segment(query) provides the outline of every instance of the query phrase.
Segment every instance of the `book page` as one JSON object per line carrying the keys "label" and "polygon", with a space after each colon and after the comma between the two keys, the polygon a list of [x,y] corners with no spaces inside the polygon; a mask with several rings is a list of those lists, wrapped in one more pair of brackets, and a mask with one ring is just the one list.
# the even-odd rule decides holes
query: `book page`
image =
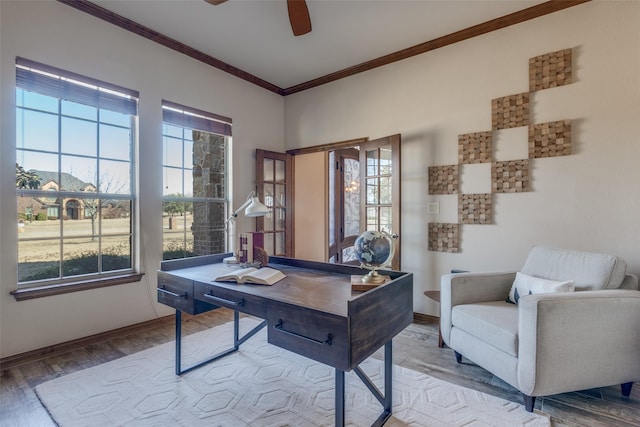
{"label": "book page", "polygon": [[243,283],[255,283],[262,284],[271,285],[275,283],[285,277],[286,277],[281,271],[266,267],[262,268],[248,274],[245,274],[242,278]]}
{"label": "book page", "polygon": [[214,281],[236,281],[240,282],[243,276],[248,275],[258,270],[256,268],[250,267],[248,268],[235,269],[227,274],[224,274],[215,278]]}

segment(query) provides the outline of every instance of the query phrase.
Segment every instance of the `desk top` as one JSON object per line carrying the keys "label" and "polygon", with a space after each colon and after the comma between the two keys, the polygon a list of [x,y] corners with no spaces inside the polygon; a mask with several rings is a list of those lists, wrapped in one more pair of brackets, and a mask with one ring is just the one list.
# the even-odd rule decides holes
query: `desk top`
{"label": "desk top", "polygon": [[[288,276],[271,286],[230,282],[215,282],[214,278],[228,272],[232,267],[222,263],[222,259],[229,254],[223,254],[162,262],[159,277],[159,301],[182,310],[190,309],[190,299],[195,304],[205,304],[204,310],[211,309],[218,305],[266,319],[268,323],[268,339],[271,343],[343,370],[351,370],[412,322],[413,314],[413,274],[386,270],[382,274],[390,276],[391,280],[367,292],[355,292],[351,290],[351,275],[367,273],[362,269],[353,266],[306,261],[280,257],[269,257],[269,267],[280,270]],[[199,313],[199,306],[192,313]]]}

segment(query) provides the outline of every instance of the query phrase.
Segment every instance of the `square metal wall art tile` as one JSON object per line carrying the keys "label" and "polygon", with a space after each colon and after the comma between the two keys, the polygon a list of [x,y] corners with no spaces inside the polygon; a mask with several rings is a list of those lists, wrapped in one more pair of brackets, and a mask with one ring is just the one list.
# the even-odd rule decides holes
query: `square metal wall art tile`
{"label": "square metal wall art tile", "polygon": [[493,131],[486,131],[484,132],[480,132],[464,134],[458,136],[458,156],[459,164],[488,163],[492,161],[492,147]]}
{"label": "square metal wall art tile", "polygon": [[458,211],[459,223],[464,224],[490,224],[493,222],[492,217],[492,193],[479,193],[477,194],[458,194]]}
{"label": "square metal wall art tile", "polygon": [[459,252],[459,234],[460,224],[454,223],[429,223],[428,226],[429,229],[428,234],[428,251],[448,252],[455,253]]}
{"label": "square metal wall art tile", "polygon": [[492,189],[493,193],[505,193],[524,192],[529,191],[529,159],[516,160],[497,162],[492,165]]}

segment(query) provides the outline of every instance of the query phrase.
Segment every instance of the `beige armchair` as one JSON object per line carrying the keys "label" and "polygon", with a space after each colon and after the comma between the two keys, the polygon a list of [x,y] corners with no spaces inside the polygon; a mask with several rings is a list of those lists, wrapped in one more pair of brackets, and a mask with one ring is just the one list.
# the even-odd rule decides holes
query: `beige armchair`
{"label": "beige armchair", "polygon": [[[637,277],[626,273],[626,263],[616,256],[537,246],[532,248],[520,272],[447,274],[441,279],[441,329],[444,342],[454,350],[458,363],[464,356],[522,392],[526,411],[533,411],[536,397],[620,384],[623,395],[629,396],[633,383],[640,380],[640,295]],[[512,288],[515,280],[518,291]]]}

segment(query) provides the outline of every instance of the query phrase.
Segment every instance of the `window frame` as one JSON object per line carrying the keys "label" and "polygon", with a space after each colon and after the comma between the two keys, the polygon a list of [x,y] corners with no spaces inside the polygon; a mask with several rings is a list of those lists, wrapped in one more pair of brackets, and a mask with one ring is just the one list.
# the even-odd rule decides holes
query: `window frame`
{"label": "window frame", "polygon": [[[164,207],[167,202],[190,203],[194,206],[192,210],[192,227],[195,223],[196,218],[195,209],[195,203],[201,203],[206,204],[208,209],[216,203],[223,203],[222,221],[229,216],[231,187],[230,183],[231,177],[232,129],[232,119],[227,117],[162,99],[162,135],[163,153],[167,151],[166,142],[167,138],[180,139],[184,151],[184,144],[188,139],[184,133],[188,131],[198,131],[224,138],[224,180],[223,197],[196,196],[194,193],[187,197],[184,179],[185,171],[194,169],[193,163],[190,168],[185,165],[186,152],[182,152],[181,166],[166,164],[164,158],[162,164],[162,185],[165,186],[165,169],[181,170],[183,179],[181,188],[182,192],[180,196],[165,194],[163,187],[162,193],[163,215],[165,211]],[[193,247],[193,255],[188,255],[186,244],[187,240],[186,213],[185,209],[185,225],[183,233],[183,253],[181,257],[165,258],[165,233],[163,220],[162,253],[162,260],[177,259],[182,259],[210,253],[198,253],[198,248]],[[165,134],[165,126],[170,126],[181,129],[181,137]],[[221,241],[224,245],[222,250],[226,252],[229,246],[228,231],[224,224],[224,235]],[[189,140],[195,145],[197,141]]]}
{"label": "window frame", "polygon": [[[18,141],[20,135],[16,134],[15,154],[17,158],[26,153],[38,153],[58,156],[57,180],[58,184],[66,172],[62,167],[61,156],[79,153],[64,153],[61,122],[66,118],[78,119],[78,116],[63,111],[63,102],[86,105],[96,109],[96,117],[84,119],[96,128],[96,153],[80,156],[96,162],[106,161],[117,162],[130,169],[127,179],[128,192],[112,193],[98,189],[90,193],[77,189],[58,188],[55,192],[56,198],[71,197],[79,199],[95,199],[101,202],[119,200],[126,201],[129,205],[128,257],[130,261],[129,267],[105,271],[101,262],[104,248],[98,244],[97,272],[65,276],[62,266],[65,261],[63,242],[65,238],[63,220],[65,213],[61,205],[56,206],[60,223],[59,234],[53,239],[60,239],[59,274],[54,278],[17,282],[17,290],[10,292],[17,300],[21,300],[139,281],[143,275],[139,270],[137,251],[139,235],[137,226],[138,206],[136,182],[137,159],[135,154],[138,142],[137,109],[139,93],[132,90],[19,57],[16,60],[16,80],[15,95],[16,127],[19,123],[18,117],[26,111],[49,113],[56,118],[58,133],[55,137],[57,149],[24,146],[24,141]],[[118,159],[111,156],[102,156],[98,150],[103,126],[115,126],[129,131],[130,137],[127,158]],[[20,91],[36,93],[56,101],[57,107],[55,112],[24,105],[17,97]],[[52,191],[44,189],[26,189],[16,188],[16,197],[39,197],[45,200],[52,197]],[[106,110],[127,115],[129,125],[118,125],[101,120],[100,113]],[[103,208],[99,209],[97,230],[92,226],[91,236],[104,237],[100,224],[103,219]],[[97,165],[96,172],[96,185],[100,186],[99,169]],[[17,249],[20,253],[19,237],[16,232]],[[47,214],[54,206],[45,206]],[[112,236],[126,236],[120,232]]]}

